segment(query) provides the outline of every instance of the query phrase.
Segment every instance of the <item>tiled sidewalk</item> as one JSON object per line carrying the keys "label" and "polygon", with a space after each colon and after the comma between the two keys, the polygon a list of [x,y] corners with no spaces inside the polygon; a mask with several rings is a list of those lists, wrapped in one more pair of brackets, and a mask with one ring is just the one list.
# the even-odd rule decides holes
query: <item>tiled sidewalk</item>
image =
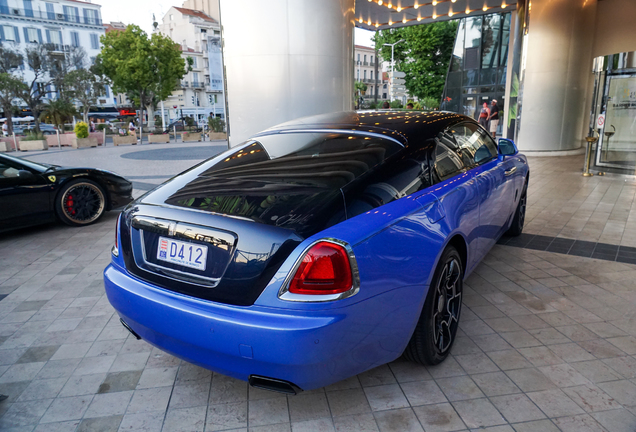
{"label": "tiled sidewalk", "polygon": [[[222,430],[249,431],[495,431],[499,432],[584,431],[635,432],[636,423],[636,269],[634,265],[516,247],[497,245],[466,283],[460,331],[451,356],[440,366],[427,368],[400,360],[325,388],[290,397],[251,388],[242,382],[190,365],[134,339],[120,324],[105,296],[100,274],[110,258],[115,214],[109,214],[100,224],[79,229],[51,225],[0,237],[0,297],[8,295],[0,301],[0,392],[11,397],[0,405],[0,431],[213,431]],[[576,238],[619,244],[636,235],[630,214],[636,187],[631,179],[607,176],[580,180],[580,157],[532,159],[528,233]]]}

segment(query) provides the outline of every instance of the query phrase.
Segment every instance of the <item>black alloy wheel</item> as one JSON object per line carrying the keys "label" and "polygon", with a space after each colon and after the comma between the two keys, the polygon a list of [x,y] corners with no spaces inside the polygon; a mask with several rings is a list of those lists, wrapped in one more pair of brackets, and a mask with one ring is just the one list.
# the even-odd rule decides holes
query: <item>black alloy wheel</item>
{"label": "black alloy wheel", "polygon": [[436,365],[443,361],[448,355],[454,342],[459,323],[462,303],[463,281],[463,267],[461,259],[455,247],[449,246],[444,252],[437,267],[419,320],[417,324],[413,335],[406,349],[404,354],[407,359],[421,364]]}
{"label": "black alloy wheel", "polygon": [[56,210],[57,214],[62,221],[68,225],[77,226],[87,225],[96,221],[103,215],[106,205],[106,200],[104,191],[98,184],[88,179],[72,181],[64,187],[60,192],[56,200]]}
{"label": "black alloy wheel", "polygon": [[506,235],[511,236],[519,236],[523,232],[527,202],[527,182],[524,187],[516,210],[514,214],[513,220],[509,229],[506,233]]}

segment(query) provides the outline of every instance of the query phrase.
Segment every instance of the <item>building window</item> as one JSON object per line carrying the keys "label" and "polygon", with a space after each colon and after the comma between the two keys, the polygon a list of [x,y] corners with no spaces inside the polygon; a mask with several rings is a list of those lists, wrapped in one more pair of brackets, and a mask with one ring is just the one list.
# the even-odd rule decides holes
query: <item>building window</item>
{"label": "building window", "polygon": [[84,17],[84,22],[87,24],[96,25],[100,25],[99,12],[98,10],[94,9],[83,9]]}
{"label": "building window", "polygon": [[81,46],[80,45],[79,37],[79,33],[77,32],[71,32],[71,42],[72,46],[77,47]]}
{"label": "building window", "polygon": [[192,57],[193,62],[192,66],[195,68],[197,68],[197,57]]}
{"label": "building window", "polygon": [[94,49],[99,49],[99,38],[97,34],[93,33],[90,34],[91,44],[91,48]]}
{"label": "building window", "polygon": [[363,60],[366,64],[367,61],[367,55],[364,55]]}
{"label": "building window", "polygon": [[169,17],[171,21],[174,20],[174,15],[172,14],[171,13]]}
{"label": "building window", "polygon": [[0,14],[9,14],[9,9],[8,5],[7,0],[0,0]]}
{"label": "building window", "polygon": [[23,0],[24,10],[26,18],[27,17],[32,17],[34,16],[33,12],[32,1],[30,0]]}
{"label": "building window", "polygon": [[370,71],[370,79],[373,80],[373,71]]}
{"label": "building window", "polygon": [[51,30],[46,30],[46,34],[47,42],[52,44],[61,45],[62,43],[61,31]]}
{"label": "building window", "polygon": [[68,22],[80,22],[79,11],[78,7],[64,6],[64,10],[65,20]]}
{"label": "building window", "polygon": [[50,20],[55,20],[56,18],[54,7],[55,6],[51,3],[46,3],[47,18]]}
{"label": "building window", "polygon": [[194,72],[192,73],[193,81],[193,85],[198,84],[199,82],[199,74],[198,72]]}
{"label": "building window", "polygon": [[363,73],[363,79],[366,80],[367,78],[367,70],[364,70]]}
{"label": "building window", "polygon": [[373,56],[372,54],[370,57],[370,62],[372,65],[374,61]]}
{"label": "building window", "polygon": [[29,43],[41,43],[41,30],[33,28],[24,28],[26,42]]}
{"label": "building window", "polygon": [[360,54],[357,54],[357,61],[360,62]]}
{"label": "building window", "polygon": [[360,71],[359,69],[355,72],[357,72],[356,79],[358,82],[360,79]]}
{"label": "building window", "polygon": [[6,25],[2,27],[4,35],[0,34],[0,36],[3,36],[1,40],[16,42],[16,32],[14,31],[15,27]]}

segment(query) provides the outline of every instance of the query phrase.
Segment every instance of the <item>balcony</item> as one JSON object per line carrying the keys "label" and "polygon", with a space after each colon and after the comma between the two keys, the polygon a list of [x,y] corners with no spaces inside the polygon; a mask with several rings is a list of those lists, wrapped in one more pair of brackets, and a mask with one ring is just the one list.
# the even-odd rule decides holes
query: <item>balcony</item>
{"label": "balcony", "polygon": [[189,82],[187,81],[181,81],[181,83],[180,83],[182,88],[188,88],[189,86]]}
{"label": "balcony", "polygon": [[46,11],[41,11],[29,9],[23,9],[4,6],[0,6],[0,16],[6,16],[26,18],[32,18],[58,22],[63,22],[83,24],[95,26],[102,26],[102,20],[93,18],[76,15],[72,15],[61,13],[54,13]]}
{"label": "balcony", "polygon": [[203,88],[204,86],[205,85],[201,82],[192,82],[191,85],[192,88]]}

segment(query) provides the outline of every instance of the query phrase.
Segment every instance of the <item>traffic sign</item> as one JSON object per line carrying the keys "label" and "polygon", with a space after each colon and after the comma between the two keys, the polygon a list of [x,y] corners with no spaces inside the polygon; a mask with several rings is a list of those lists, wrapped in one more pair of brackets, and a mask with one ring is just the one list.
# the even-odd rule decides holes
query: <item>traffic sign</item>
{"label": "traffic sign", "polygon": [[404,79],[394,78],[392,81],[393,84],[396,85],[401,85],[405,84],[405,80]]}
{"label": "traffic sign", "polygon": [[393,88],[394,93],[396,91],[406,91],[406,87],[404,86],[400,86],[394,85]]}
{"label": "traffic sign", "polygon": [[406,73],[398,71],[394,71],[390,74],[392,78],[404,78]]}

